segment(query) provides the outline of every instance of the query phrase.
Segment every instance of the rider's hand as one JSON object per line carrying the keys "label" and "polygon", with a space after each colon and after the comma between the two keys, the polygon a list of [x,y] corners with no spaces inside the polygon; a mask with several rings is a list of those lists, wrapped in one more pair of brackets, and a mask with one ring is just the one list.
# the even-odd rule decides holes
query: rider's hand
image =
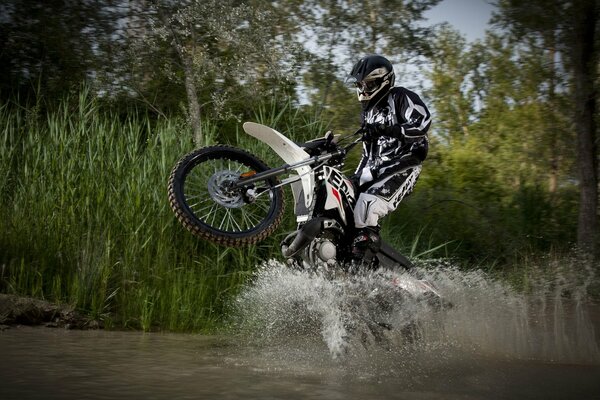
{"label": "rider's hand", "polygon": [[365,124],[363,128],[363,132],[362,137],[364,141],[371,141],[375,140],[384,134],[384,125],[379,123],[375,123],[377,124]]}

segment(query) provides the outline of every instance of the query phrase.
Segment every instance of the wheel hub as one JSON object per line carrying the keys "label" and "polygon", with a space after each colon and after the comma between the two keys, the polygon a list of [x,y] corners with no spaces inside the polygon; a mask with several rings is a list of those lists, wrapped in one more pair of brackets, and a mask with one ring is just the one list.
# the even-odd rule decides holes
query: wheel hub
{"label": "wheel hub", "polygon": [[228,170],[223,170],[214,173],[208,180],[208,191],[213,201],[226,208],[241,208],[245,203],[241,191],[239,190],[232,189],[231,184],[239,178],[239,173]]}

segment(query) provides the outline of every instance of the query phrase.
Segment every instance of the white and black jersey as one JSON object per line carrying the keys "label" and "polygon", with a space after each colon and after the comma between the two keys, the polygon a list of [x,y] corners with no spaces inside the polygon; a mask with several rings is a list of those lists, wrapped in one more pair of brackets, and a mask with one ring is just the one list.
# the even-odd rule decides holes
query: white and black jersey
{"label": "white and black jersey", "polygon": [[359,195],[354,211],[355,228],[378,227],[379,219],[395,209],[405,196],[412,192],[421,170],[421,163],[426,157],[428,149],[427,133],[431,123],[431,114],[417,94],[402,87],[396,87],[391,89],[387,97],[382,99],[376,106],[362,114],[362,122],[368,124],[383,124],[383,136],[363,144],[362,158],[354,178],[358,186]]}
{"label": "white and black jersey", "polygon": [[428,147],[427,133],[431,123],[431,117],[430,112],[417,94],[403,87],[393,87],[388,95],[375,106],[361,115],[362,122],[369,124],[381,124],[385,125],[386,134],[370,142],[363,142],[362,158],[356,171],[356,175],[360,180],[361,186],[375,180],[379,180],[404,168],[411,165],[418,165],[426,158]]}

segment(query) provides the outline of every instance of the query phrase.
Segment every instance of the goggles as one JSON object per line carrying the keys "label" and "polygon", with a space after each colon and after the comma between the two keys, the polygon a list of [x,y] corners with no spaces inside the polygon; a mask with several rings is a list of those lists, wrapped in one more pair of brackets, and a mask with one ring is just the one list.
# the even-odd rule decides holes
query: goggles
{"label": "goggles", "polygon": [[383,79],[379,78],[377,79],[366,80],[362,81],[356,82],[353,84],[362,92],[371,92],[379,88]]}

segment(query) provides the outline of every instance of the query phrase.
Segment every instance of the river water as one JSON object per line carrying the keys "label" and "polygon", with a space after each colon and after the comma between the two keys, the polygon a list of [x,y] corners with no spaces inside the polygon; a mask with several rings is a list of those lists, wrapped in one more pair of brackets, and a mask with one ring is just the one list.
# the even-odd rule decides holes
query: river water
{"label": "river water", "polygon": [[178,334],[100,331],[71,331],[47,328],[16,327],[0,332],[0,399],[103,399],[128,398],[153,399],[600,399],[600,313],[597,307],[590,306],[582,295],[588,281],[564,274],[542,279],[536,290],[520,294],[478,272],[461,272],[452,268],[424,269],[420,276],[434,283],[447,301],[442,305],[414,296],[393,299],[389,288],[410,284],[408,277],[387,274],[350,279],[293,271],[271,261],[260,268],[252,284],[243,291],[232,306],[229,328],[217,336]]}

